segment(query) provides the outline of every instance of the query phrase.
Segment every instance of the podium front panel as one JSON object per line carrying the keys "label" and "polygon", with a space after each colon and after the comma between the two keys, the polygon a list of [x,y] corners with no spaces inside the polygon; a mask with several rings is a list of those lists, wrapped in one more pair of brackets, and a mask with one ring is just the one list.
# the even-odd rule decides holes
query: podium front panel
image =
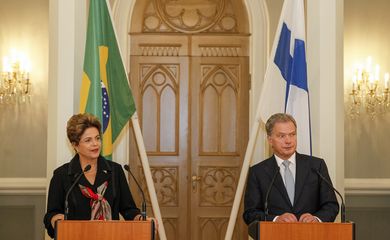
{"label": "podium front panel", "polygon": [[56,228],[56,238],[54,239],[61,240],[108,240],[130,240],[134,239],[141,240],[150,240],[154,239],[154,228],[152,222],[148,221],[79,221],[68,220],[64,221],[58,221]]}
{"label": "podium front panel", "polygon": [[287,223],[265,222],[257,222],[257,231],[255,234],[255,239],[262,240],[307,240],[354,240],[355,234],[354,223]]}

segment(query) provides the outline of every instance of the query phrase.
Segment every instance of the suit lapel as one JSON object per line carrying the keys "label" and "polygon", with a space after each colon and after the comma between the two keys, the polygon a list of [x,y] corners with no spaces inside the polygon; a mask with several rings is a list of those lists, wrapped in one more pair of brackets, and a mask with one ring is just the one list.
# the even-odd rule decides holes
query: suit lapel
{"label": "suit lapel", "polygon": [[109,181],[111,178],[112,170],[108,163],[103,158],[99,157],[98,162],[98,167],[94,185],[97,187],[98,187],[106,181]]}
{"label": "suit lapel", "polygon": [[[277,176],[274,183],[275,188],[277,189],[283,198],[290,207],[292,207],[292,203],[290,202],[286,188],[280,173],[280,171],[277,175]],[[270,170],[268,171],[271,175],[271,179],[272,179],[274,172],[278,170],[277,166],[277,162],[274,156],[272,156],[272,160],[270,166]]]}
{"label": "suit lapel", "polygon": [[303,156],[297,153],[296,154],[296,169],[295,186],[295,190],[294,205],[297,203],[302,192],[304,184],[309,172],[309,163],[307,159],[303,158]]}

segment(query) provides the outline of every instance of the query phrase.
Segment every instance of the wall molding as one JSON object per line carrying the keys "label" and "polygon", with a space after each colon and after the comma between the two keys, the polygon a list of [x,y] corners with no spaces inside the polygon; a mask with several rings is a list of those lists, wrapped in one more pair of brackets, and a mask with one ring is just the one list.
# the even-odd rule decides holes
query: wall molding
{"label": "wall molding", "polygon": [[[47,182],[46,178],[0,178],[0,195],[42,195],[46,194],[46,190]],[[344,181],[345,187],[345,191],[346,195],[390,195],[390,178],[346,178]]]}
{"label": "wall molding", "polygon": [[0,178],[0,195],[45,195],[46,193],[46,188],[47,182],[46,178]]}
{"label": "wall molding", "polygon": [[346,195],[390,195],[390,178],[347,178],[344,180],[345,186],[345,191]]}

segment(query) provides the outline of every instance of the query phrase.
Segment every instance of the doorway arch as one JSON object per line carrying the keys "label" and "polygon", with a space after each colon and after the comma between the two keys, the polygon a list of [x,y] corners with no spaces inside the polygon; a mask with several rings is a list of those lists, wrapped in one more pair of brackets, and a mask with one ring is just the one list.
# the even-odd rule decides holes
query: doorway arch
{"label": "doorway arch", "polygon": [[[234,185],[238,178],[247,140],[249,120],[248,111],[255,109],[266,61],[267,49],[265,30],[267,15],[264,10],[264,2],[246,1],[245,6],[252,11],[246,17],[246,12],[238,11],[238,17],[246,18],[247,24],[237,24],[237,31],[248,35],[236,37],[232,42],[218,35],[218,23],[223,17],[223,13],[219,18],[191,31],[191,20],[186,24],[167,23],[161,28],[165,31],[172,29],[162,42],[161,35],[167,35],[160,30],[160,36],[155,33],[156,19],[163,14],[157,5],[169,1],[110,1],[114,9],[114,20],[117,26],[118,38],[121,44],[130,73],[133,91],[135,95],[141,123],[155,180],[166,190],[158,194],[166,231],[170,239],[179,239],[191,237],[195,239],[204,239],[211,236],[215,239],[223,239],[228,218],[219,213],[227,210],[229,216],[232,199],[220,197],[224,194],[234,197],[235,188],[230,189],[230,193],[225,192],[227,185]],[[236,119],[224,124],[227,107],[210,106],[209,102],[223,103],[228,97],[237,100],[232,112],[236,111]],[[216,183],[208,184],[206,179],[218,179],[219,183],[225,191],[216,191],[219,199],[210,197],[207,192],[208,186],[215,189]],[[163,111],[158,107],[164,105],[164,101],[170,104],[171,117],[165,115],[165,124],[150,122],[146,119],[164,119]],[[135,144],[130,140],[131,165],[136,163]],[[221,124],[231,128],[237,135],[229,135],[222,127],[213,132]],[[160,138],[165,127],[175,132],[167,138]],[[204,213],[213,208],[221,208],[214,212],[215,217],[205,217]],[[252,90],[250,94],[247,86],[250,72],[252,76]],[[219,117],[213,118],[211,114],[207,115],[207,112],[219,111]],[[231,158],[230,163],[223,164],[218,158]],[[225,18],[225,23],[232,27],[232,18]],[[145,21],[145,11],[148,7],[150,18]],[[196,83],[190,81],[184,82],[180,79],[199,79]],[[236,1],[222,0],[215,3],[231,3]],[[245,3],[240,6],[230,6],[231,9],[241,9]],[[243,96],[239,89],[246,89],[247,95]],[[187,186],[187,193],[181,194],[183,186]],[[225,95],[221,92],[225,89],[231,89]],[[158,100],[152,98],[153,93],[159,96]],[[186,164],[174,165],[175,160]],[[228,179],[224,186],[220,179]],[[149,24],[138,24],[140,19]],[[185,22],[185,19],[176,19],[176,22]],[[180,137],[184,134],[189,134],[184,140]],[[201,33],[205,29],[209,29],[209,37],[206,32]],[[238,138],[230,142],[223,139]],[[245,238],[235,234],[236,239]],[[217,44],[225,40],[228,44]],[[168,209],[177,208],[176,213]],[[246,105],[247,111],[240,109]],[[169,180],[165,184],[160,179]],[[167,192],[167,186],[173,186]],[[149,6],[158,3],[154,8]],[[203,211],[203,215],[195,215]],[[248,102],[250,98],[251,102],[250,108]],[[183,225],[178,222],[188,222]],[[139,173],[143,175],[140,167]],[[183,124],[185,129],[181,131]],[[183,235],[187,231],[188,236]]]}

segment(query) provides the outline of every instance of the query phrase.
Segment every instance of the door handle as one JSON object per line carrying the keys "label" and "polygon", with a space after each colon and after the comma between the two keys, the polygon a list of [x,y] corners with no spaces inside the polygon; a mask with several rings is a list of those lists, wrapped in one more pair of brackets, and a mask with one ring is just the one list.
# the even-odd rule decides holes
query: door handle
{"label": "door handle", "polygon": [[192,188],[193,192],[196,192],[197,182],[201,180],[201,176],[199,176],[193,175],[191,179],[192,179]]}

